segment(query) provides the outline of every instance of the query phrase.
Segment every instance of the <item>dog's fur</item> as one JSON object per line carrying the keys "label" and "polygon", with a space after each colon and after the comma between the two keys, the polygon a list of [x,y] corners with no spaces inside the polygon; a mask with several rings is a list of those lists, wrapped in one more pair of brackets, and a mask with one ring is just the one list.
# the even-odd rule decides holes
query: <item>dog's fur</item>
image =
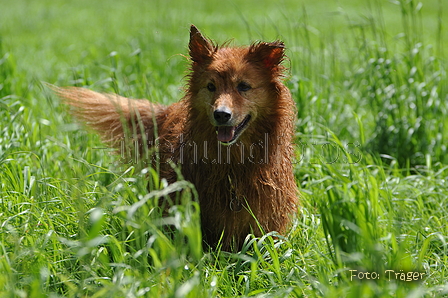
{"label": "dog's fur", "polygon": [[141,156],[157,142],[159,151],[160,175],[171,183],[178,179],[169,161],[179,164],[184,178],[194,184],[199,195],[203,236],[206,243],[212,246],[217,245],[221,236],[223,249],[239,248],[249,233],[257,235],[271,231],[285,232],[295,211],[298,200],[298,192],[293,173],[291,158],[293,153],[292,140],[294,132],[295,106],[289,91],[282,81],[285,69],[282,63],[285,58],[283,43],[278,41],[270,43],[260,42],[247,47],[218,46],[204,37],[195,27],[191,25],[189,48],[191,67],[186,93],[182,100],[169,106],[154,104],[146,100],[132,100],[116,95],[105,95],[82,88],[56,88],[56,92],[70,105],[75,107],[75,115],[99,133],[105,142],[123,151],[122,140],[131,147],[136,145]]}

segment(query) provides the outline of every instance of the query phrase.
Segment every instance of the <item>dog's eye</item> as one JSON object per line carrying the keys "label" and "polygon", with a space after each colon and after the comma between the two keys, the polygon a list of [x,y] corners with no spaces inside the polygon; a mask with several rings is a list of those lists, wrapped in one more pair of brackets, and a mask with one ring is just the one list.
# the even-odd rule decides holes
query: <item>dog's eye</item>
{"label": "dog's eye", "polygon": [[208,83],[207,88],[210,92],[215,92],[216,90],[216,86],[212,83]]}
{"label": "dog's eye", "polygon": [[237,85],[237,90],[240,92],[244,92],[248,91],[253,88],[247,83],[243,82],[242,82]]}

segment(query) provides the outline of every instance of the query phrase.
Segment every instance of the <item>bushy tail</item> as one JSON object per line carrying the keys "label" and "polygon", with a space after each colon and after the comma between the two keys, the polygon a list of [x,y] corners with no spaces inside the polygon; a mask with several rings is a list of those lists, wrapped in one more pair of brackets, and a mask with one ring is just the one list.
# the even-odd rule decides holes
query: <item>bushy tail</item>
{"label": "bushy tail", "polygon": [[154,138],[154,132],[157,113],[164,109],[164,106],[151,103],[147,100],[142,100],[130,99],[114,94],[103,94],[83,88],[73,87],[62,88],[53,86],[50,86],[61,99],[67,104],[74,107],[73,114],[80,120],[96,131],[102,138],[102,140],[111,146],[119,149],[124,140],[128,145],[132,142],[137,142],[141,145]]}

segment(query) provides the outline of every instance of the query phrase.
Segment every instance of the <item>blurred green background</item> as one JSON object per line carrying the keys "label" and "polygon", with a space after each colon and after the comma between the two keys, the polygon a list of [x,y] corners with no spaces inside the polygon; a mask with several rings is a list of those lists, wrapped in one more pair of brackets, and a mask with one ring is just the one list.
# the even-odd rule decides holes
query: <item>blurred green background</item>
{"label": "blurred green background", "polygon": [[[15,57],[20,70],[25,70],[43,81],[53,81],[70,67],[90,63],[114,51],[122,55],[130,55],[137,49],[141,50],[150,62],[162,65],[177,66],[185,60],[176,54],[186,54],[189,24],[194,24],[214,40],[221,42],[234,39],[236,44],[247,44],[256,40],[269,40],[282,39],[291,51],[307,43],[303,34],[303,26],[308,26],[310,38],[316,43],[337,40],[342,43],[346,37],[350,26],[369,26],[373,17],[381,10],[380,20],[376,19],[377,26],[383,25],[386,29],[386,41],[400,38],[399,34],[404,32],[400,1],[374,0],[359,1],[341,0],[313,1],[309,0],[295,1],[288,0],[282,1],[147,1],[89,1],[85,0],[73,1],[5,1],[1,2],[0,23],[0,31],[3,48]],[[438,27],[441,21],[446,28],[446,20],[440,14],[443,10],[442,0],[425,0],[423,5],[417,1],[402,1],[413,2],[421,17],[419,26],[424,26],[422,41],[437,45],[446,50],[447,30],[442,30],[438,37]],[[183,69],[185,65],[180,65],[176,70]]]}

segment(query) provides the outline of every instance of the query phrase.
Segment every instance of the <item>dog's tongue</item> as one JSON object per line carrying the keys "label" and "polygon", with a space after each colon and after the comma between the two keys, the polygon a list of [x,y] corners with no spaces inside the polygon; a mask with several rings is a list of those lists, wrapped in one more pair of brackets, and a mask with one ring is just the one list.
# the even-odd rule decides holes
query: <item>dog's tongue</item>
{"label": "dog's tongue", "polygon": [[227,142],[231,141],[234,136],[235,128],[234,126],[219,126],[217,130],[217,137],[220,142]]}

